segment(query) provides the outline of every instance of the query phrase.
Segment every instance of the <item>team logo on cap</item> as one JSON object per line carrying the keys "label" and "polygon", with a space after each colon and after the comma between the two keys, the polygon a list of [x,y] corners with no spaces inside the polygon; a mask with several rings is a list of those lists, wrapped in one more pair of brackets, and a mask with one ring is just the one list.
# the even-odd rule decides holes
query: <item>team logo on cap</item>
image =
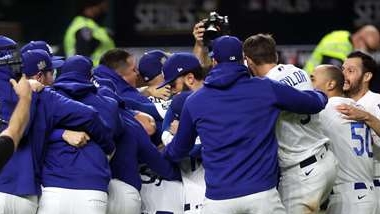
{"label": "team logo on cap", "polygon": [[232,61],[236,60],[236,57],[235,56],[231,56],[230,55],[229,60]]}
{"label": "team logo on cap", "polygon": [[46,62],[44,61],[40,61],[37,65],[38,69],[41,70],[45,69],[46,67]]}
{"label": "team logo on cap", "polygon": [[46,43],[46,47],[48,48],[50,54],[53,54],[53,50],[51,46],[47,44]]}
{"label": "team logo on cap", "polygon": [[167,58],[165,57],[161,57],[160,62],[162,65],[164,64]]}
{"label": "team logo on cap", "polygon": [[178,70],[176,71],[180,72],[184,69],[181,67],[176,69]]}

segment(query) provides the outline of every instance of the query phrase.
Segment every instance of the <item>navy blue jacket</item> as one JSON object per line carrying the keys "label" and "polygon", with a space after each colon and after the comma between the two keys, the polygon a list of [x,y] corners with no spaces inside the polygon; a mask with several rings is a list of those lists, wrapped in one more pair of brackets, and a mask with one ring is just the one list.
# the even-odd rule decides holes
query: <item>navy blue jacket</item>
{"label": "navy blue jacket", "polygon": [[[105,142],[109,141],[111,136],[102,132],[105,128],[97,112],[92,108],[62,96],[47,88],[40,92],[33,94],[30,123],[27,128],[27,131],[18,149],[0,173],[0,192],[16,195],[39,195],[41,192],[41,171],[43,163],[45,150],[45,142],[48,136],[53,130],[54,127],[60,127],[87,132],[94,141]],[[0,82],[1,86],[0,95],[0,115],[1,119],[8,121],[15,106],[18,100],[9,82],[12,74],[6,67],[0,67]],[[6,127],[2,125],[2,130]]]}
{"label": "navy blue jacket", "polygon": [[[139,172],[139,163],[145,163],[155,172],[164,178],[170,180],[180,180],[181,178],[179,169],[175,165],[163,158],[156,148],[151,142],[149,137],[139,122],[135,119],[133,114],[126,109],[120,104],[119,112],[123,119],[126,127],[124,132],[120,139],[128,139],[126,140],[122,140],[116,144],[116,152],[110,163],[111,167],[112,177],[120,180],[133,186],[139,191],[141,188],[141,180]],[[99,90],[100,94],[114,99],[121,103],[124,101],[110,89],[104,88]]]}
{"label": "navy blue jacket", "polygon": [[106,66],[100,65],[93,70],[95,78],[102,78],[107,79],[113,82],[116,87],[116,92],[123,100],[128,108],[141,111],[146,113],[150,115],[155,118],[155,120],[162,120],[162,119],[157,110],[155,106],[148,98],[143,95],[135,88],[129,85],[128,83],[112,70]]}
{"label": "navy blue jacket", "polygon": [[251,78],[245,66],[233,63],[220,63],[212,69],[206,79],[203,87],[188,97],[183,108],[180,119],[179,129],[172,142],[166,147],[164,155],[171,160],[179,161],[186,156],[193,146],[195,138],[199,135],[203,145],[202,157],[205,170],[206,192],[206,197],[214,200],[229,199],[268,190],[276,186],[278,177],[278,162],[277,153],[278,145],[275,135],[275,124],[281,109],[302,114],[314,114],[323,109],[327,101],[327,97],[322,93],[311,91],[302,92],[290,87],[268,79]]}
{"label": "navy blue jacket", "polygon": [[[81,189],[107,191],[109,182],[111,175],[108,161],[105,154],[111,154],[115,148],[113,141],[104,142],[97,142],[91,139],[84,147],[78,148],[71,146],[62,139],[63,130],[56,130],[50,137],[43,170],[42,179],[43,186],[48,187],[56,187],[74,189]],[[99,111],[101,117],[109,128],[101,131],[111,133],[115,140],[121,135],[121,120],[118,113],[118,105],[116,101],[97,95],[97,89],[83,73],[74,71],[61,74],[56,80],[53,86],[55,90],[65,96],[81,102],[94,108]]]}

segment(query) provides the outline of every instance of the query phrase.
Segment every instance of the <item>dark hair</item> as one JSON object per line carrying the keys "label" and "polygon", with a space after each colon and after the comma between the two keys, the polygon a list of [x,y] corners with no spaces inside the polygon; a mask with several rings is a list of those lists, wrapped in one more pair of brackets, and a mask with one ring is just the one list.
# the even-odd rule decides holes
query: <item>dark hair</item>
{"label": "dark hair", "polygon": [[372,85],[375,83],[375,79],[377,75],[377,64],[375,60],[371,56],[360,51],[353,51],[355,52],[351,52],[347,57],[348,58],[360,58],[362,62],[362,66],[363,74],[367,72],[371,72],[372,73],[372,77],[369,83],[369,88],[372,88]]}
{"label": "dark hair", "polygon": [[202,67],[198,67],[189,71],[184,72],[181,76],[184,76],[190,73],[192,73],[193,74],[195,79],[198,80],[203,80],[205,77],[205,72],[203,68]]}
{"label": "dark hair", "polygon": [[100,59],[100,64],[108,67],[114,70],[115,70],[123,66],[127,65],[127,61],[126,61],[128,57],[129,57],[133,55],[131,54],[125,50],[120,48],[117,48],[110,50],[103,54]]}
{"label": "dark hair", "polygon": [[271,35],[267,34],[259,34],[251,36],[244,41],[243,47],[243,51],[245,55],[246,56],[252,60],[256,65],[260,65],[270,63],[277,63],[278,59],[275,40],[273,39]]}
{"label": "dark hair", "polygon": [[342,71],[342,69],[337,66],[333,65],[325,65],[326,73],[330,79],[335,81],[337,85],[337,90],[338,88],[339,92],[343,92],[344,81],[344,75]]}
{"label": "dark hair", "polygon": [[76,9],[78,9],[77,13],[80,14],[84,11],[84,9],[88,8],[89,7],[98,5],[108,0],[80,0],[77,2],[78,8]]}

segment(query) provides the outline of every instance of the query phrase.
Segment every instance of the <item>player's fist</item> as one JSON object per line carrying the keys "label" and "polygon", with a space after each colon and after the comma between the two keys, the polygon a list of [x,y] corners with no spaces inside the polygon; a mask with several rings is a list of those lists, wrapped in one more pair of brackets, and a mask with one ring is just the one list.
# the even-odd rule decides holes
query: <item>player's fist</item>
{"label": "player's fist", "polygon": [[193,28],[193,34],[196,44],[202,45],[203,47],[203,36],[205,31],[204,24],[202,21],[195,24],[195,26]]}
{"label": "player's fist", "polygon": [[62,136],[63,140],[69,144],[77,148],[82,147],[87,144],[87,141],[91,139],[90,138],[85,132],[77,131],[65,130]]}

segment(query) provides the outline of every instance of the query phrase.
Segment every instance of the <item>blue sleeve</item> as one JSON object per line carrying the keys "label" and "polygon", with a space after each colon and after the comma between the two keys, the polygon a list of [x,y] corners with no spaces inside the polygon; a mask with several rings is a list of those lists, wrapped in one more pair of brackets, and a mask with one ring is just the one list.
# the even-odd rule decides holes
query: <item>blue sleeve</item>
{"label": "blue sleeve", "polygon": [[124,98],[122,98],[128,108],[141,111],[146,113],[150,115],[156,120],[162,120],[162,119],[156,108],[156,106],[152,103],[145,103],[139,102],[133,99],[122,97]]}
{"label": "blue sleeve", "polygon": [[170,127],[171,122],[173,121],[175,117],[174,118],[174,114],[171,107],[169,105],[169,107],[165,115],[162,125],[162,132],[168,130]]}
{"label": "blue sleeve", "polygon": [[84,131],[90,135],[91,139],[98,143],[106,154],[110,154],[114,151],[115,147],[114,143],[112,139],[112,133],[109,127],[105,125],[104,121],[100,117],[97,111],[95,111],[92,107],[88,106],[76,101],[64,97],[53,91],[49,91],[43,90],[41,93],[42,97],[46,99],[45,104],[47,109],[51,109],[50,118],[51,118],[53,127],[60,127],[66,129],[70,129],[75,130]]}
{"label": "blue sleeve", "polygon": [[150,141],[149,136],[144,132],[145,133],[141,133],[138,137],[138,156],[141,161],[145,163],[155,172],[166,179],[173,180],[181,180],[181,175],[178,167],[169,161],[165,159],[157,149]]}
{"label": "blue sleeve", "polygon": [[180,162],[183,158],[188,156],[190,152],[194,145],[197,135],[195,124],[193,123],[189,112],[186,105],[185,104],[181,113],[180,121],[178,130],[176,134],[171,143],[170,143],[165,147],[164,152],[164,156],[170,160],[176,162]]}
{"label": "blue sleeve", "polygon": [[191,151],[189,152],[189,156],[194,158],[198,158],[201,157],[202,145],[200,144],[195,144]]}
{"label": "blue sleeve", "polygon": [[63,129],[54,129],[52,133],[50,135],[48,141],[51,142],[62,141],[63,139],[63,137],[62,136],[65,130]]}
{"label": "blue sleeve", "polygon": [[327,96],[323,93],[317,90],[311,91],[301,91],[294,88],[290,86],[273,81],[271,81],[273,90],[275,95],[275,104],[282,109],[292,112],[300,114],[315,114],[323,110],[328,100]]}

